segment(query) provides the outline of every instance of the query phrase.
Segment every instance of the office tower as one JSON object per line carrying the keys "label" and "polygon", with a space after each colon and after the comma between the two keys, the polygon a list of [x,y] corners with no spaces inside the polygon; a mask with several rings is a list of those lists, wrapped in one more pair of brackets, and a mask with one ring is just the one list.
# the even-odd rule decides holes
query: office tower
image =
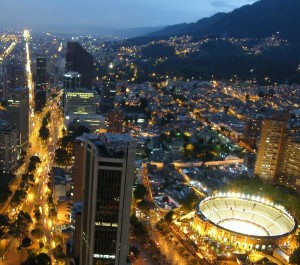
{"label": "office tower", "polygon": [[65,90],[63,102],[64,109],[64,113],[66,114],[70,113],[81,114],[89,114],[96,113],[98,108],[99,98],[99,97],[96,91],[90,89],[82,88],[76,88],[78,89],[73,89]]}
{"label": "office tower", "polygon": [[47,90],[48,82],[47,63],[47,58],[45,57],[37,57],[36,60],[36,67],[35,86],[35,90],[36,92],[42,90]]}
{"label": "office tower", "polygon": [[116,87],[115,83],[111,82],[106,82],[101,89],[102,90],[101,92],[100,109],[102,112],[106,112],[114,108],[114,103],[116,95]]}
{"label": "office tower", "polygon": [[276,182],[280,183],[280,184],[300,190],[300,139],[293,136],[287,135],[284,140],[280,157],[278,164],[278,167],[275,178],[276,178]]}
{"label": "office tower", "polygon": [[12,172],[13,172],[17,169],[18,163],[17,165],[18,150],[17,145],[18,137],[18,133],[16,128],[11,125],[8,121],[0,120],[0,170],[7,173]]}
{"label": "office tower", "polygon": [[81,74],[77,72],[68,72],[64,74],[64,89],[73,89],[80,88],[81,82]]}
{"label": "office tower", "polygon": [[130,218],[130,212],[134,174],[135,140],[128,134],[108,134],[94,135],[86,134],[84,144],[85,151],[83,185],[83,201],[82,224],[82,232],[80,265],[104,264],[125,265],[128,253],[128,238]]}
{"label": "office tower", "polygon": [[7,100],[7,97],[10,90],[11,89],[15,87],[23,87],[25,84],[25,78],[24,69],[20,64],[20,63],[14,61],[7,64],[4,64],[0,66],[0,82],[1,92],[0,96],[3,100]]}
{"label": "office tower", "polygon": [[80,46],[78,42],[68,42],[67,45],[66,60],[65,71],[67,72],[71,71],[72,72],[77,72],[81,74],[82,75],[81,84],[82,87],[91,88],[92,86],[92,82],[94,70],[93,65],[93,59],[92,55],[87,52],[84,48]]}
{"label": "office tower", "polygon": [[106,133],[107,131],[107,124],[106,119],[104,115],[93,113],[95,114],[78,114],[70,113],[65,116],[64,123],[65,127],[68,128],[68,134],[71,135],[81,126],[83,126],[90,130],[88,131],[91,133]]}
{"label": "office tower", "polygon": [[27,88],[16,88],[12,89],[8,95],[7,106],[7,119],[12,126],[16,127],[19,135],[18,140],[19,151],[24,150],[28,147],[29,141],[29,93]]}
{"label": "office tower", "polygon": [[45,105],[46,104],[47,92],[49,84],[48,83],[47,62],[47,58],[45,57],[37,57],[36,60],[36,66],[35,87],[35,98],[34,96],[35,102],[35,111],[40,112]]}
{"label": "office tower", "polygon": [[108,113],[108,132],[111,133],[122,133],[123,131],[123,115],[121,111],[121,110],[116,109]]}
{"label": "office tower", "polygon": [[265,119],[262,123],[262,127],[261,131],[259,144],[257,156],[255,166],[255,175],[259,176],[266,181],[273,181],[276,173],[278,163],[283,141],[284,141],[284,137],[286,124],[286,119]]}
{"label": "office tower", "polygon": [[245,122],[245,127],[244,129],[243,136],[245,140],[252,148],[256,148],[257,140],[259,137],[261,130],[261,125],[263,118],[261,117],[248,117]]}

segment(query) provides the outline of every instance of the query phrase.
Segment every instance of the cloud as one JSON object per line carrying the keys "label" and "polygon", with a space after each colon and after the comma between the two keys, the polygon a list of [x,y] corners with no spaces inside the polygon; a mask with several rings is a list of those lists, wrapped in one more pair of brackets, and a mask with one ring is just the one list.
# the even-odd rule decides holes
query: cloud
{"label": "cloud", "polygon": [[221,1],[214,1],[210,3],[211,5],[212,6],[216,8],[227,9],[232,9],[236,7],[234,6],[233,5],[228,3],[229,2]]}

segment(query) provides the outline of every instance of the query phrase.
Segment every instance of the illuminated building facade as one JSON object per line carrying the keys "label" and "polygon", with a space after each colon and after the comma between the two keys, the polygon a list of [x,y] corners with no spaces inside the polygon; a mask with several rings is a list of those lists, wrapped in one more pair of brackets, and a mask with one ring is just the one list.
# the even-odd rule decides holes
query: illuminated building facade
{"label": "illuminated building facade", "polygon": [[278,169],[275,177],[277,182],[290,187],[300,190],[300,140],[293,136],[286,136],[283,145],[278,164]]}
{"label": "illuminated building facade", "polygon": [[45,57],[37,57],[36,60],[36,71],[35,82],[36,92],[42,90],[46,90],[48,85],[48,81],[47,64],[47,58]]}
{"label": "illuminated building facade", "polygon": [[283,185],[296,189],[300,192],[300,139],[292,135],[288,135],[286,127],[287,119],[283,117],[280,119],[267,119],[262,122],[262,126],[258,150],[255,166],[255,175],[259,176],[266,181],[278,182]]}
{"label": "illuminated building facade", "polygon": [[85,139],[83,143],[85,155],[84,160],[83,191],[82,234],[80,260],[80,265],[105,264],[123,265],[127,264],[127,257],[129,248],[128,243],[128,238],[130,218],[130,212],[134,174],[135,140],[128,134],[107,134],[98,135],[84,134]]}
{"label": "illuminated building facade", "polygon": [[259,144],[257,156],[255,166],[255,175],[259,176],[266,181],[274,181],[276,173],[278,161],[283,141],[284,138],[286,122],[284,120],[270,119],[265,119],[262,123],[262,127],[261,131]]}
{"label": "illuminated building facade", "polygon": [[106,120],[104,116],[100,114],[84,114],[84,115],[69,113],[71,114],[66,115],[64,121],[65,127],[68,128],[68,131],[71,136],[75,130],[80,126],[84,126],[84,127],[88,128],[90,133],[106,133],[107,129]]}
{"label": "illuminated building facade", "polygon": [[11,90],[8,96],[7,105],[7,119],[11,125],[17,128],[19,136],[18,139],[19,153],[21,150],[25,150],[28,146],[29,142],[29,93],[27,88],[16,88]]}
{"label": "illuminated building facade", "polygon": [[111,133],[122,133],[123,131],[123,126],[124,118],[122,113],[121,110],[119,110],[115,109],[117,110],[112,110],[112,111],[108,113],[108,132]]}
{"label": "illuminated building facade", "polygon": [[98,96],[97,92],[90,89],[83,88],[77,89],[70,89],[65,91],[64,96],[64,110],[65,114],[71,113],[78,114],[92,114],[97,112],[99,100],[99,96]]}
{"label": "illuminated building facade", "polygon": [[201,235],[210,237],[214,239],[229,245],[242,248],[246,251],[254,249],[257,250],[264,250],[271,247],[275,244],[279,246],[286,246],[290,244],[294,238],[295,232],[297,228],[297,224],[296,220],[283,206],[275,204],[261,197],[232,193],[220,193],[213,196],[206,197],[197,204],[194,219],[194,227]]}
{"label": "illuminated building facade", "polygon": [[82,75],[80,73],[76,72],[68,72],[64,74],[64,89],[71,89],[80,88],[81,86],[81,79]]}
{"label": "illuminated building facade", "polygon": [[91,54],[86,51],[78,42],[68,42],[67,45],[66,61],[65,68],[66,72],[77,72],[81,74],[82,75],[81,82],[81,86],[83,87],[92,88],[92,82],[94,70],[93,62],[93,58]]}
{"label": "illuminated building facade", "polygon": [[11,125],[6,121],[2,120],[0,120],[0,170],[4,172],[11,172],[15,171],[18,165],[17,160],[18,154],[18,147],[17,149],[18,141],[18,132],[16,128]]}

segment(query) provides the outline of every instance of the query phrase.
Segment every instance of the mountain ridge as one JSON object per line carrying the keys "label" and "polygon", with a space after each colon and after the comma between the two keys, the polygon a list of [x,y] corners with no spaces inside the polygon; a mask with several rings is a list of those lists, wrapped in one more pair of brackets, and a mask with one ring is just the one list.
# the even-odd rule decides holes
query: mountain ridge
{"label": "mountain ridge", "polygon": [[279,32],[281,37],[290,41],[300,41],[300,1],[296,0],[261,0],[250,5],[246,5],[236,9],[228,13],[218,13],[208,18],[201,19],[194,23],[180,24],[167,27],[159,31],[148,34],[145,36],[148,37],[182,35],[189,35],[205,37],[222,37],[253,38],[264,38],[270,36]]}

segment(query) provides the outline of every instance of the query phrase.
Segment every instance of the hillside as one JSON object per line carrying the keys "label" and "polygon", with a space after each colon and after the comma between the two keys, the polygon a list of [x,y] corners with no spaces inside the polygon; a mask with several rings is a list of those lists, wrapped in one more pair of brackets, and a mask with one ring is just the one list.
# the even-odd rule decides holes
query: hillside
{"label": "hillside", "polygon": [[300,0],[262,0],[251,5],[246,5],[227,14],[219,13],[209,18],[202,19],[195,23],[181,24],[167,27],[162,30],[149,34],[153,36],[191,35],[204,37],[207,36],[219,37],[256,38],[264,38],[270,36],[279,32],[280,36],[281,37],[290,41],[300,41]]}

